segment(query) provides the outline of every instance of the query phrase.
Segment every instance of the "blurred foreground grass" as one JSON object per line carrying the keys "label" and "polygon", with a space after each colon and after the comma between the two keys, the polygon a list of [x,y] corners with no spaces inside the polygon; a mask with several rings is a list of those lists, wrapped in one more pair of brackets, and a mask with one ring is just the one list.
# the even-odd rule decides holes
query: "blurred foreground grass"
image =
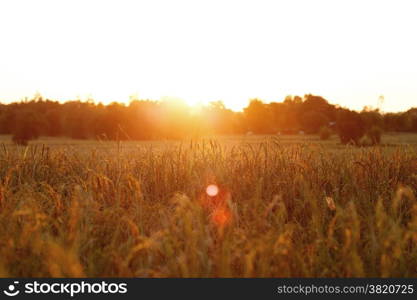
{"label": "blurred foreground grass", "polygon": [[[384,146],[359,148],[339,145],[336,139],[320,143],[316,137],[235,137],[183,142],[99,142],[50,139],[37,141],[29,147],[17,147],[5,142],[0,148],[0,276],[51,277],[115,277],[128,276],[151,277],[271,277],[417,276],[417,139],[415,135],[384,136]],[[220,189],[216,197],[206,196],[206,186],[215,184]],[[219,201],[219,206],[204,205],[208,202]]]}

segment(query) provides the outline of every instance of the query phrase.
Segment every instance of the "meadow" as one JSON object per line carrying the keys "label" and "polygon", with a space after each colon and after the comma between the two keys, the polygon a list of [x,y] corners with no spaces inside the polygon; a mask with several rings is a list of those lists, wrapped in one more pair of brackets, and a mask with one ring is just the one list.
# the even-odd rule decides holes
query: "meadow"
{"label": "meadow", "polygon": [[44,138],[34,141],[27,147],[13,145],[7,135],[0,138],[0,277],[417,277],[417,134],[385,134],[380,146],[358,147],[341,145],[336,137],[321,142],[316,136],[232,136],[181,141],[116,142]]}

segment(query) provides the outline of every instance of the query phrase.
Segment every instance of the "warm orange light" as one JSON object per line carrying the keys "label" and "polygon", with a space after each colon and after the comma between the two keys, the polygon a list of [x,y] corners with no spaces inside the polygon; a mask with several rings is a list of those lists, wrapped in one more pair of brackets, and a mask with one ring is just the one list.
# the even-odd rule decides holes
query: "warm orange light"
{"label": "warm orange light", "polygon": [[208,196],[213,197],[217,196],[219,192],[219,187],[218,189],[217,185],[211,184],[212,185],[208,185],[206,189],[206,192]]}
{"label": "warm orange light", "polygon": [[218,208],[214,210],[212,215],[211,218],[213,223],[219,227],[222,227],[228,224],[231,220],[231,215],[230,211],[226,208]]}

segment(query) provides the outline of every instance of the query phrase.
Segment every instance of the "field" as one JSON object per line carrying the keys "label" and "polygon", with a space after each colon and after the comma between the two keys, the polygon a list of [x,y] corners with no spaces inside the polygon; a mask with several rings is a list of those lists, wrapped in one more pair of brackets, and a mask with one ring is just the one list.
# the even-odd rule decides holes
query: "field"
{"label": "field", "polygon": [[388,134],[383,136],[382,145],[371,147],[342,146],[335,137],[328,141],[321,141],[315,136],[235,136],[183,141],[131,142],[86,141],[42,138],[25,147],[12,145],[9,137],[2,136],[0,150],[0,277],[273,277],[417,277],[417,134]]}

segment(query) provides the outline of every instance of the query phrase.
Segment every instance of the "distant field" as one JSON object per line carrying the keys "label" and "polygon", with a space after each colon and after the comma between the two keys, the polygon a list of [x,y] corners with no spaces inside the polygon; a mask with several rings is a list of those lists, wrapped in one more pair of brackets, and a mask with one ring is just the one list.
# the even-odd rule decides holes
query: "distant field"
{"label": "distant field", "polygon": [[384,134],[381,146],[359,147],[341,145],[336,136],[327,141],[320,141],[317,136],[233,136],[183,141],[136,141],[119,142],[42,138],[31,142],[29,147],[14,146],[9,136],[1,136],[0,144],[0,276],[33,277],[121,277],[128,276],[153,277],[417,277],[417,134]]}
{"label": "distant field", "polygon": [[[316,135],[233,135],[231,136],[208,136],[201,139],[207,140],[215,140],[223,145],[236,145],[260,143],[267,141],[276,141],[283,144],[312,144],[334,147],[342,149],[347,148],[340,144],[339,138],[334,134],[329,140],[323,141]],[[65,146],[86,147],[94,146],[95,147],[117,147],[118,141],[90,140],[79,140],[67,138],[41,137],[30,142],[31,145]],[[417,134],[411,133],[385,133],[382,138],[382,146],[415,145],[417,146]],[[121,146],[127,148],[149,146],[155,146],[153,147],[178,145],[197,141],[194,139],[188,139],[184,141],[167,140],[149,141],[122,141]],[[0,135],[0,142],[8,145],[12,145],[11,136],[7,135]]]}

